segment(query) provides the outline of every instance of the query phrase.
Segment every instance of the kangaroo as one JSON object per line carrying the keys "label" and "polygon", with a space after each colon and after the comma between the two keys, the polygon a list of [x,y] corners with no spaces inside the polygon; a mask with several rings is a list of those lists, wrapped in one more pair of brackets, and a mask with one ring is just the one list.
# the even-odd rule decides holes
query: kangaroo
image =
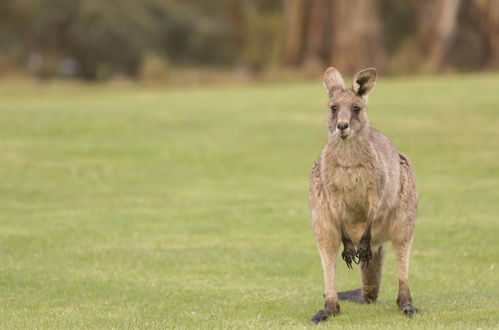
{"label": "kangaroo", "polygon": [[[323,270],[325,289],[325,307],[314,315],[310,321],[318,323],[338,314],[340,310],[339,299],[346,299],[363,303],[370,303],[376,301],[379,290],[384,252],[383,243],[391,241],[395,251],[398,269],[399,290],[396,302],[400,310],[409,316],[419,311],[412,304],[408,281],[408,271],[409,253],[413,238],[417,209],[417,194],[414,172],[408,157],[398,151],[392,142],[380,132],[370,127],[366,111],[367,96],[374,89],[377,73],[375,68],[369,68],[356,73],[351,88],[345,90],[343,78],[337,69],[330,67],[324,72],[324,84],[329,97],[328,137],[320,156],[314,163],[311,171],[309,198],[312,222]],[[341,241],[344,248],[341,255],[348,267],[352,269],[352,263],[360,264],[362,288],[337,293],[335,281],[335,263]]]}

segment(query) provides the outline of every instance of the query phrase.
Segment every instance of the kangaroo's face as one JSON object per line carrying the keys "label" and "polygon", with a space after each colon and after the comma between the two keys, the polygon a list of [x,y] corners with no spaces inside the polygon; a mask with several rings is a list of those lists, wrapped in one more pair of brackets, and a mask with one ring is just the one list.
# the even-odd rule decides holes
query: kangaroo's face
{"label": "kangaroo's face", "polygon": [[374,87],[376,78],[376,70],[372,68],[361,71],[355,75],[352,88],[345,90],[343,78],[340,73],[332,67],[327,69],[324,75],[324,85],[329,95],[329,99],[328,103],[329,113],[328,125],[329,133],[334,138],[345,140],[353,138],[357,135],[365,130],[369,125],[367,114],[365,110],[367,102],[367,96]]}

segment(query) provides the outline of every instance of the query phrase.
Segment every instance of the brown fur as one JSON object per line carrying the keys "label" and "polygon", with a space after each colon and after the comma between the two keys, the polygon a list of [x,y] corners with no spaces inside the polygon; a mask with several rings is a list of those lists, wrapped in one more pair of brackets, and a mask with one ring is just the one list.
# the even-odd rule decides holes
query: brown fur
{"label": "brown fur", "polygon": [[345,89],[343,79],[336,69],[330,68],[325,72],[324,83],[329,96],[328,138],[319,158],[314,164],[310,176],[310,193],[309,198],[312,216],[312,223],[324,272],[325,294],[326,306],[313,317],[312,321],[319,322],[339,312],[338,296],[335,282],[335,263],[340,244],[343,240],[345,249],[342,255],[346,262],[351,267],[348,257],[358,258],[361,263],[362,289],[340,293],[340,297],[357,301],[371,302],[376,301],[379,290],[383,257],[382,244],[391,240],[395,250],[398,265],[399,289],[397,304],[407,315],[417,311],[412,305],[408,282],[408,261],[416,217],[417,194],[413,169],[408,158],[399,152],[390,140],[380,132],[370,127],[366,112],[367,96],[374,88],[376,77],[376,69],[367,69],[360,72],[355,76],[352,88]]}

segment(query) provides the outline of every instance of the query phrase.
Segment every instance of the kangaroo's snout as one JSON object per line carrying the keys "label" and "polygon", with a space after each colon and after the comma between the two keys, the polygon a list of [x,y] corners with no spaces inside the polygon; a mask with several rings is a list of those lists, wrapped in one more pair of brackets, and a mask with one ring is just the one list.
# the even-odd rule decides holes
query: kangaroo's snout
{"label": "kangaroo's snout", "polygon": [[347,122],[340,122],[337,124],[337,128],[342,131],[348,128],[349,127],[349,123]]}
{"label": "kangaroo's snout", "polygon": [[337,123],[336,128],[338,132],[340,137],[343,139],[345,139],[351,135],[351,130],[349,122],[346,118],[340,118]]}

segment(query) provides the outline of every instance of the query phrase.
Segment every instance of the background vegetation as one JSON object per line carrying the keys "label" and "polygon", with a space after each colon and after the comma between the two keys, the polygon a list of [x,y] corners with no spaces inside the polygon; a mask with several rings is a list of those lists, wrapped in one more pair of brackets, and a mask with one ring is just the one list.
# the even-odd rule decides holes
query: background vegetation
{"label": "background vegetation", "polygon": [[499,67],[499,2],[495,0],[434,0],[412,1],[386,0],[286,0],[225,0],[221,1],[199,0],[107,0],[2,0],[0,4],[0,75],[27,72],[38,77],[68,76],[89,79],[104,79],[119,76],[157,80],[167,80],[179,70],[193,67],[236,71],[239,76],[256,76],[284,68],[290,68],[316,76],[326,66],[333,64],[349,74],[362,67],[374,66],[386,73],[494,70]]}
{"label": "background vegetation", "polygon": [[[322,270],[310,225],[307,197],[309,169],[325,140],[326,96],[320,82],[287,84],[224,88],[164,89],[48,84],[41,86],[0,83],[0,249],[0,327],[9,329],[128,328],[316,328],[308,320],[323,304]],[[499,328],[498,281],[499,148],[497,75],[381,79],[372,95],[368,109],[372,125],[388,134],[400,149],[409,154],[416,168],[420,197],[419,214],[411,264],[410,280],[415,304],[422,312],[409,320],[399,312],[395,304],[397,280],[393,253],[389,249],[379,302],[373,305],[342,304],[342,314],[320,327],[371,328]],[[341,290],[359,287],[358,270],[350,271],[341,261],[338,266],[338,286]]]}

